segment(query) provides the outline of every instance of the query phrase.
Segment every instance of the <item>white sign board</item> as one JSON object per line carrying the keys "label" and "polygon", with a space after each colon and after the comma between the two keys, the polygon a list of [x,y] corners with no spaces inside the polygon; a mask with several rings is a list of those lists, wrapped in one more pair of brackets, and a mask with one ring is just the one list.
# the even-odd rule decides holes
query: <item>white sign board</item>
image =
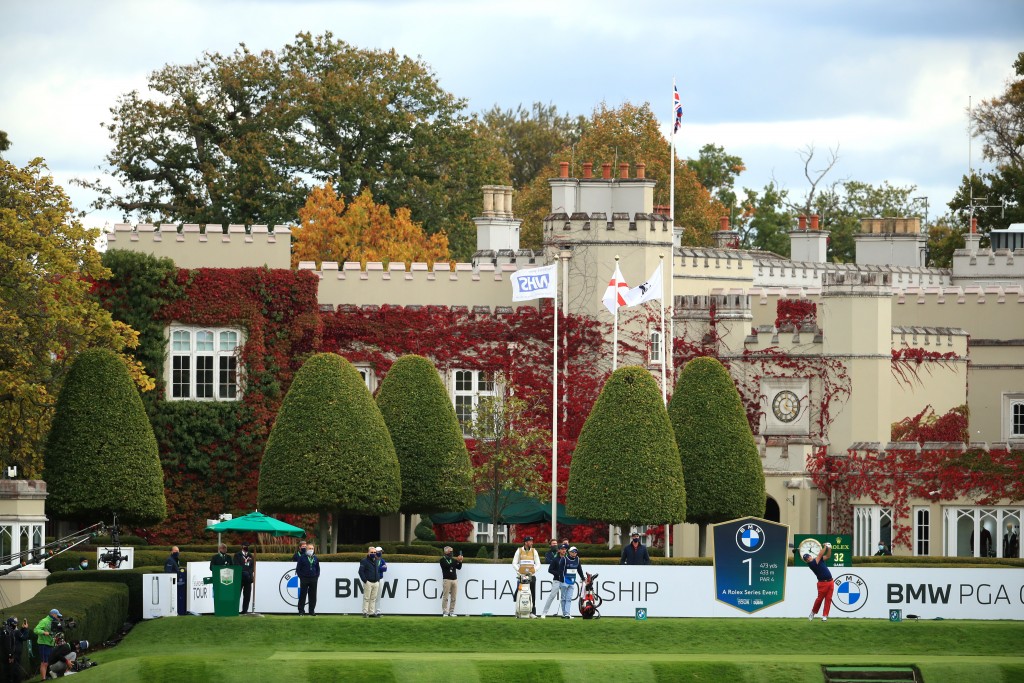
{"label": "white sign board", "polygon": [[[118,549],[113,547],[100,547],[97,551],[96,567],[99,570],[134,569],[134,547],[122,547]],[[107,553],[112,553],[118,551],[122,557],[128,557],[125,561],[121,562],[119,566],[112,567],[108,564],[101,561],[100,557]]]}
{"label": "white sign board", "polygon": [[[1024,619],[1024,569],[911,569],[866,567],[833,569],[836,585],[831,617],[888,619],[890,609],[902,609],[904,615],[917,615],[924,619]],[[803,567],[787,568],[785,601],[749,615],[716,600],[713,567],[591,565],[583,570],[599,574],[595,588],[604,601],[600,609],[602,616],[635,617],[637,607],[646,609],[649,617],[693,617],[806,618],[816,597],[816,579],[811,571]],[[380,609],[384,614],[440,615],[441,567],[434,564],[406,564],[390,562],[381,591]],[[515,580],[512,565],[466,564],[459,574],[457,613],[468,615],[512,615]],[[316,613],[359,614],[362,608],[362,584],[358,577],[358,563],[322,563]],[[254,595],[255,610],[265,613],[297,614],[298,583],[293,562],[264,562],[258,564]],[[212,574],[205,562],[188,564],[189,589],[189,612],[213,613],[212,587],[201,582]],[[539,600],[545,600],[553,587],[544,567],[538,579]],[[577,613],[578,587],[573,602],[573,614]]]}
{"label": "white sign board", "polygon": [[172,616],[177,616],[177,574],[144,574],[142,586],[143,612],[143,619],[151,619]]}

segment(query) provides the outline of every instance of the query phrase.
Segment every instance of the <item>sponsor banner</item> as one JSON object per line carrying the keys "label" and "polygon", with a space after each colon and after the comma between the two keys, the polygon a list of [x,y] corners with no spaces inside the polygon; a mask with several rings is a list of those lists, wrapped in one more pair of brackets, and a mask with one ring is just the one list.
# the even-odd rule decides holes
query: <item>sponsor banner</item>
{"label": "sponsor banner", "polygon": [[[936,569],[867,567],[848,570],[837,568],[832,571],[836,581],[831,617],[889,619],[891,609],[901,609],[904,619],[914,614],[923,619],[995,619],[1024,620],[1024,569]],[[585,565],[584,570],[599,574],[595,588],[604,601],[600,609],[601,615],[635,618],[639,608],[650,618],[669,617],[806,618],[816,596],[816,580],[810,569],[792,566],[786,573],[785,599],[749,615],[716,600],[714,567]],[[384,614],[440,615],[441,571],[437,564],[407,564],[390,562],[382,586],[380,608]],[[459,574],[459,592],[455,611],[462,615],[513,615],[515,576],[510,565],[466,564]],[[358,563],[324,562],[318,585],[317,614],[357,614],[362,612],[362,584],[358,578]],[[297,614],[298,582],[292,562],[258,562],[254,599],[257,612]],[[188,563],[189,612],[213,613],[212,586],[201,581],[212,574],[205,563]],[[538,577],[539,600],[545,600],[553,588],[544,566]],[[579,589],[574,596],[574,614]]]}

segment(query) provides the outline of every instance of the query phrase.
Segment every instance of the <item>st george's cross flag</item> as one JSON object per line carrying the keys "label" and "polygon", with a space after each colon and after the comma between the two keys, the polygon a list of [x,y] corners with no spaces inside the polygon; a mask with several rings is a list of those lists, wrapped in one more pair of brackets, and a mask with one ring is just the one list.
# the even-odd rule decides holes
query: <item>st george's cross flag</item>
{"label": "st george's cross flag", "polygon": [[557,263],[542,267],[518,270],[509,277],[513,288],[512,300],[516,302],[542,298],[555,298],[557,293]]}
{"label": "st george's cross flag", "polygon": [[627,306],[635,306],[651,300],[662,300],[664,287],[663,282],[663,263],[660,263],[653,274],[643,283],[637,287],[628,290],[623,296]]}
{"label": "st george's cross flag", "polygon": [[628,286],[623,277],[619,268],[617,263],[615,269],[602,300],[605,305],[612,314],[616,315],[618,307],[627,305],[624,296],[628,290]]}

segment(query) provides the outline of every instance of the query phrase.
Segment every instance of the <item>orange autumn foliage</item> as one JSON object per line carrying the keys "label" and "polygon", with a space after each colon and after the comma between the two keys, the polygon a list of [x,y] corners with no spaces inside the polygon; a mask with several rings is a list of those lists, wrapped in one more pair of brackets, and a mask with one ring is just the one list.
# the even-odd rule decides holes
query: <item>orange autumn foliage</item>
{"label": "orange autumn foliage", "polygon": [[347,205],[343,197],[336,193],[332,184],[329,180],[325,185],[312,189],[305,204],[298,212],[300,224],[293,232],[292,266],[296,268],[300,261],[313,261],[360,262],[365,267],[366,262],[433,262],[450,260],[447,236],[443,232],[428,236],[419,224],[411,220],[409,208],[398,208],[393,215],[389,206],[375,203],[371,191],[365,190]]}

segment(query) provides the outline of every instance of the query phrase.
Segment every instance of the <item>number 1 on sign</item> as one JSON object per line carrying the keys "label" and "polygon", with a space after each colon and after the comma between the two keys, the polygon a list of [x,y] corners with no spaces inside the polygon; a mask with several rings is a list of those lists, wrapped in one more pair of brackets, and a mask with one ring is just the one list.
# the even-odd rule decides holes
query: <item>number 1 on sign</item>
{"label": "number 1 on sign", "polygon": [[748,586],[752,586],[752,563],[751,558],[744,559],[742,562],[748,565]]}

